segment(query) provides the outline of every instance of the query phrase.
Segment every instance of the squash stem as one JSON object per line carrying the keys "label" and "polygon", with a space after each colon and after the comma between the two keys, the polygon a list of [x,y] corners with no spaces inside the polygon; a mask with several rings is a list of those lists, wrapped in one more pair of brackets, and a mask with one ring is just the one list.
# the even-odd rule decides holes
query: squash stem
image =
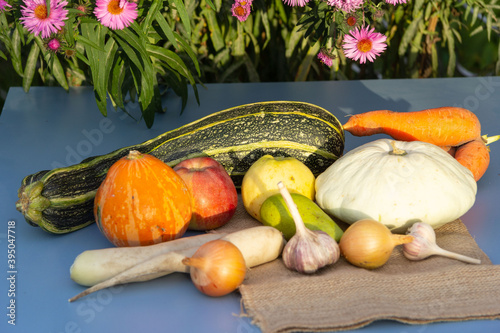
{"label": "squash stem", "polygon": [[397,147],[396,146],[396,141],[391,141],[391,145],[393,149],[391,153],[390,151],[390,154],[395,155],[405,155],[407,154],[406,151]]}

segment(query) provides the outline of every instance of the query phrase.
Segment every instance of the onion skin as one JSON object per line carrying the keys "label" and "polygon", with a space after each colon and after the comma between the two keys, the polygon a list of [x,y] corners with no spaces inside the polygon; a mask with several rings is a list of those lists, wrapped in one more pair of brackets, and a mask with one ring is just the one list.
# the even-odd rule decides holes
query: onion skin
{"label": "onion skin", "polygon": [[217,297],[226,295],[237,289],[242,283],[246,275],[247,267],[243,256],[240,250],[235,245],[228,241],[217,239],[219,240],[210,241],[204,244],[196,251],[192,257],[187,257],[182,260],[183,264],[190,267],[190,276],[197,289],[208,296]]}
{"label": "onion skin", "polygon": [[389,259],[395,246],[412,242],[414,237],[410,235],[406,235],[392,234],[390,230],[383,224],[374,220],[368,219],[364,219],[356,222],[347,228],[339,242],[339,246],[342,254],[348,262],[358,267],[369,269],[375,269],[384,265]]}

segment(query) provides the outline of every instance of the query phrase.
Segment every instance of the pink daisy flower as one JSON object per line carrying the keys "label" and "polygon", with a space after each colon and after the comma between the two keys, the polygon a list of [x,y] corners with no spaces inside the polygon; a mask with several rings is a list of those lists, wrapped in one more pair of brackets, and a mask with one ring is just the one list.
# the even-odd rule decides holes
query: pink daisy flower
{"label": "pink daisy flower", "polygon": [[402,4],[408,3],[407,2],[407,0],[385,0],[385,2],[393,5]]}
{"label": "pink daisy flower", "polygon": [[138,15],[137,4],[126,0],[97,0],[95,10],[94,8],[94,13],[103,26],[109,27],[113,30],[121,30],[131,25],[132,22],[136,19]]}
{"label": "pink daisy flower", "polygon": [[5,0],[0,0],[0,12],[4,11],[5,9],[6,11],[6,7],[11,7],[10,3],[9,5]]}
{"label": "pink daisy flower", "polygon": [[341,10],[348,13],[356,10],[362,6],[364,1],[365,0],[328,0],[328,4]]}
{"label": "pink daisy flower", "polygon": [[368,60],[371,62],[385,50],[387,46],[385,42],[386,42],[387,37],[380,33],[374,32],[374,28],[369,30],[369,27],[364,27],[359,30],[358,28],[354,29],[344,36],[343,47],[345,56],[353,60],[358,61],[362,64]]}
{"label": "pink daisy flower", "polygon": [[283,2],[287,5],[292,6],[296,6],[303,7],[310,1],[308,0],[283,0]]}
{"label": "pink daisy flower", "polygon": [[320,61],[324,64],[329,67],[332,67],[333,65],[333,59],[325,50],[321,50],[318,54],[317,56]]}
{"label": "pink daisy flower", "polygon": [[251,11],[251,2],[250,2],[243,0],[236,0],[232,6],[231,8],[232,16],[237,17],[240,22],[245,22],[248,17]]}
{"label": "pink daisy flower", "polygon": [[67,18],[68,10],[63,7],[67,5],[67,1],[54,0],[50,0],[50,15],[47,15],[46,0],[24,0],[24,6],[21,6],[21,12],[22,16],[20,20],[24,27],[30,32],[37,36],[40,34],[42,38],[48,38],[52,33],[56,33],[64,27],[64,22]]}

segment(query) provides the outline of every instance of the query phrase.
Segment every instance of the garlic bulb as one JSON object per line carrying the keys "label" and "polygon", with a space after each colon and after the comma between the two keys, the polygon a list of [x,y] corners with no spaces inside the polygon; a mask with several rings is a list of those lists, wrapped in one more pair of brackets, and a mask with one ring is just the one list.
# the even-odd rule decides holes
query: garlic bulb
{"label": "garlic bulb", "polygon": [[325,232],[321,231],[312,231],[305,226],[296,206],[290,194],[282,182],[278,182],[278,187],[293,218],[296,226],[296,233],[287,243],[284,248],[282,256],[285,266],[290,269],[295,270],[301,273],[313,273],[325,266],[335,263],[340,258],[340,250],[336,241]]}
{"label": "garlic bulb", "polygon": [[433,255],[438,255],[454,259],[473,264],[479,264],[482,262],[478,259],[472,258],[445,250],[439,247],[436,243],[436,238],[434,230],[430,225],[422,222],[417,222],[408,230],[408,234],[413,236],[414,240],[411,242],[403,245],[403,255],[410,260],[421,260]]}
{"label": "garlic bulb", "polygon": [[320,268],[334,263],[340,258],[340,252],[337,243],[326,232],[320,231],[312,231],[306,228],[305,232],[298,235],[293,236],[287,244],[286,244],[282,255],[284,263],[287,268],[295,270],[302,273],[314,273]]}

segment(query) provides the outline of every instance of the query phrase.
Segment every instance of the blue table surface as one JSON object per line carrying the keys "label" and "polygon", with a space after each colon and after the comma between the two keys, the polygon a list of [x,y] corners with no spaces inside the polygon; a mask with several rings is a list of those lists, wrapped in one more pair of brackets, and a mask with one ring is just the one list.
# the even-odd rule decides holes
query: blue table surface
{"label": "blue table surface", "polygon": [[[378,109],[412,111],[443,106],[463,106],[476,113],[482,124],[482,134],[500,135],[500,76],[409,80],[340,81],[289,83],[210,84],[199,88],[200,102],[198,106],[192,90],[185,111],[180,115],[181,100],[171,92],[163,100],[167,113],[157,114],[153,128],[147,129],[144,123],[109,108],[108,117],[103,117],[96,106],[92,88],[71,88],[69,93],[60,88],[34,87],[27,94],[20,88],[10,88],[0,120],[0,264],[3,276],[0,282],[0,332],[150,332],[261,332],[247,317],[241,316],[239,296],[236,292],[221,298],[209,298],[197,292],[186,274],[174,274],[145,283],[136,283],[98,292],[75,303],[68,303],[68,299],[84,289],[69,278],[69,268],[77,255],[85,250],[103,248],[111,246],[94,225],[67,235],[52,235],[29,225],[15,208],[18,188],[23,177],[34,172],[77,163],[89,156],[104,154],[121,147],[139,143],[198,118],[230,107],[258,101],[287,100],[310,102],[330,110],[344,124],[347,115]],[[491,164],[485,176],[479,181],[476,204],[461,218],[477,242],[494,264],[500,264],[500,243],[497,238],[500,234],[500,143],[492,145]],[[364,332],[500,332],[500,320],[479,320],[418,325],[408,325],[382,319],[357,331]],[[346,133],[346,151],[376,138],[358,138]],[[8,267],[8,249],[15,247],[15,268]],[[8,241],[8,225],[13,226],[15,240]],[[128,109],[137,118],[140,110],[132,103]],[[9,313],[15,314],[15,326],[9,323]],[[7,308],[12,300],[16,307],[12,310]]]}

